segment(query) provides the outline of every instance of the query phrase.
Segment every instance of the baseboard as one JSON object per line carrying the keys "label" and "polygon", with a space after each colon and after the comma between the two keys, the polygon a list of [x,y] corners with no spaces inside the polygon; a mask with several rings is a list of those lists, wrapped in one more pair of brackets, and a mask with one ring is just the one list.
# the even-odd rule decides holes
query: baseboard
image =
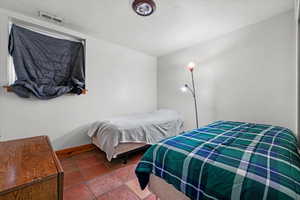
{"label": "baseboard", "polygon": [[59,159],[67,158],[81,153],[93,150],[97,148],[95,145],[91,144],[85,144],[87,145],[82,145],[68,148],[56,151],[56,155],[57,155]]}

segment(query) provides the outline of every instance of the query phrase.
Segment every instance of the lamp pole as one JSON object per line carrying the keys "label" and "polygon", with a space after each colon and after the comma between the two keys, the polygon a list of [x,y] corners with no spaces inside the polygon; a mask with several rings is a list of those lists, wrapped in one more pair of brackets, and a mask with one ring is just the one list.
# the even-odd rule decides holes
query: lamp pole
{"label": "lamp pole", "polygon": [[192,83],[193,91],[194,104],[195,108],[195,113],[196,125],[198,129],[199,127],[198,120],[198,116],[197,101],[195,87],[194,77],[193,70],[191,70]]}
{"label": "lamp pole", "polygon": [[184,91],[186,91],[188,89],[192,94],[194,100],[195,114],[195,119],[197,128],[199,128],[198,117],[198,113],[197,102],[195,86],[194,76],[193,72],[194,74],[195,63],[191,62],[187,67],[190,72],[191,72],[192,82],[192,89],[188,84],[184,84],[186,85],[181,89]]}

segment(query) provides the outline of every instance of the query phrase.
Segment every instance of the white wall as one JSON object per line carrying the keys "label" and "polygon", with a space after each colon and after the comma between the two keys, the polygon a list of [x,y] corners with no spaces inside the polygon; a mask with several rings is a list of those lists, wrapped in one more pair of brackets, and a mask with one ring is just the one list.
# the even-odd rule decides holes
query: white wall
{"label": "white wall", "polygon": [[[87,36],[87,42],[86,73],[88,94],[79,96],[67,95],[51,100],[45,101],[19,98],[14,94],[0,91],[0,133],[4,140],[22,137],[26,137],[40,135],[49,135],[54,147],[58,149],[82,144],[89,143],[89,139],[85,133],[89,124],[95,121],[108,117],[126,114],[152,111],[156,109],[157,91],[156,87],[157,65],[156,58],[124,47]],[[0,23],[7,23],[6,17],[2,14],[0,17]],[[1,51],[2,57],[6,51]],[[5,34],[2,29],[1,35]]]}
{"label": "white wall", "polygon": [[179,89],[181,85],[190,80],[190,74],[185,68],[188,62],[195,61],[198,65],[195,74],[198,94],[200,126],[218,120],[231,120],[264,123],[284,126],[296,131],[296,47],[296,30],[293,12],[291,11],[254,25],[249,26],[231,33],[207,42],[158,58],[158,108],[166,107],[178,110],[185,116],[187,130],[195,127],[192,97],[188,94],[183,94]]}
{"label": "white wall", "polygon": [[[156,58],[142,53],[79,33],[77,35],[87,38],[87,86],[89,91],[87,95],[79,96],[65,96],[47,101],[27,99],[22,99],[11,93],[7,93],[0,89],[0,134],[3,140],[44,134],[49,135],[56,150],[90,142],[85,133],[90,122],[108,117],[125,114],[150,111],[156,109],[158,103],[158,108],[170,108],[180,111],[185,117],[187,130],[194,127],[194,117],[192,99],[188,94],[184,94],[178,89],[191,78],[184,66],[192,60],[197,62],[198,66],[195,72],[198,95],[200,124],[203,125],[216,120],[232,120],[274,124],[288,127],[296,131],[296,79],[295,30],[292,11],[290,12],[242,29],[207,42],[158,58],[158,71],[156,71]],[[5,72],[6,42],[7,35],[4,33],[7,21],[7,14],[0,14],[0,82]],[[53,29],[58,27],[33,19],[30,20]],[[74,31],[62,28],[58,29],[74,34]],[[29,19],[18,14],[18,17]],[[158,85],[155,79],[158,75]]]}

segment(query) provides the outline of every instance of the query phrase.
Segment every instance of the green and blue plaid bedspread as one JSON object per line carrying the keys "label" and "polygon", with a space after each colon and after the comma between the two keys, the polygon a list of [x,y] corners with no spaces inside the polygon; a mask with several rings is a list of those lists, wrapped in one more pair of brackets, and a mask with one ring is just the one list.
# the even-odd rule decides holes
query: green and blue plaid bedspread
{"label": "green and blue plaid bedspread", "polygon": [[142,188],[146,188],[151,173],[161,178],[192,199],[247,199],[256,200],[265,199],[270,200],[283,199],[300,199],[300,157],[297,151],[297,142],[293,133],[288,129],[280,127],[268,125],[238,122],[223,121],[219,121],[209,125],[183,134],[178,136],[166,139],[153,146],[146,152],[136,168],[136,173]]}

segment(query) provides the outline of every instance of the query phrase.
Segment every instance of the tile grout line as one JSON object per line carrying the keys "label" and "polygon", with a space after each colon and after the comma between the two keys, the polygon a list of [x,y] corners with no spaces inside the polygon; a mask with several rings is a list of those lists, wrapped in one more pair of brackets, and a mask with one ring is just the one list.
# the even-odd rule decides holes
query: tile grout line
{"label": "tile grout line", "polygon": [[[111,189],[102,194],[98,196],[93,192],[88,183],[94,181],[94,180],[103,176],[113,175],[114,176],[117,171],[121,169],[135,165],[139,162],[138,161],[134,161],[136,157],[141,157],[139,156],[135,156],[132,160],[133,161],[124,165],[121,163],[116,163],[112,164],[112,168],[108,165],[112,163],[107,163],[104,158],[101,157],[96,155],[88,155],[87,157],[83,156],[86,154],[79,154],[82,156],[73,156],[69,158],[61,159],[60,160],[61,162],[70,160],[71,162],[66,164],[66,166],[70,167],[72,169],[65,172],[66,174],[69,173],[79,173],[83,180],[75,184],[71,184],[63,189],[65,191],[64,192],[69,190],[73,187],[75,187],[81,185],[87,187],[88,192],[92,194],[92,196],[93,200],[95,200],[101,196],[106,195],[115,190],[116,190],[121,187],[125,187],[128,191],[131,191],[138,200],[144,200],[151,196],[151,193],[149,194],[144,198],[143,199],[139,197],[137,193],[133,191],[127,184],[125,184],[135,179],[128,179],[129,175],[128,176],[124,182],[123,179],[116,177],[120,180],[121,184],[121,185],[113,189]],[[110,170],[108,171],[91,178],[85,178],[85,177],[82,170],[91,167],[102,164],[105,169]],[[90,158],[94,156],[98,159],[99,163],[95,163],[89,166],[85,167],[80,167],[79,163],[81,159],[82,160]]]}
{"label": "tile grout line", "polygon": [[94,199],[95,200],[98,198],[89,187],[85,182],[85,185],[88,189],[91,194],[93,195]]}
{"label": "tile grout line", "polygon": [[128,182],[124,183],[124,184],[127,188],[128,189],[140,200],[144,200],[140,198],[130,187],[126,184]]}

